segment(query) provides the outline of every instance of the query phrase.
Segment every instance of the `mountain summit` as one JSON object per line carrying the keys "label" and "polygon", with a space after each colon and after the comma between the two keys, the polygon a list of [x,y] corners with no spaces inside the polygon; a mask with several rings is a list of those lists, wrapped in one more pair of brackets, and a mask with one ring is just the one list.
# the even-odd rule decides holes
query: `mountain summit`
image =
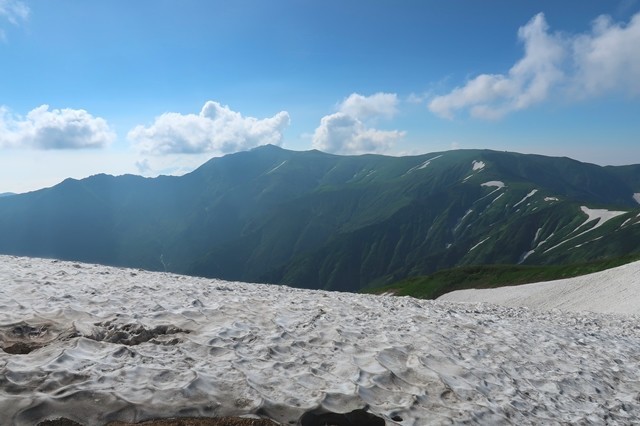
{"label": "mountain summit", "polygon": [[602,167],[569,159],[484,150],[459,150],[406,157],[391,157],[378,155],[340,156],[315,151],[295,152],[274,146],[265,146],[210,160],[191,173],[180,177],[144,178],[130,175],[120,176],[97,175],[81,180],[68,179],[54,187],[0,199],[0,253],[56,258],[169,271],[235,280],[280,283],[303,287],[352,290],[459,265],[504,263],[543,264],[582,261],[640,252],[640,166]]}

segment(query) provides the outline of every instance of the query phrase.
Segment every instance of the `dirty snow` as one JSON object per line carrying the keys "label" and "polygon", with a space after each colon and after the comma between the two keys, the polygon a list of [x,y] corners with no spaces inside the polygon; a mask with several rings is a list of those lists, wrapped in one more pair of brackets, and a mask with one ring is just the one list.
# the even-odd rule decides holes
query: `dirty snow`
{"label": "dirty snow", "polygon": [[[284,425],[297,425],[304,412],[322,410],[342,413],[365,407],[390,425],[501,424],[632,424],[640,418],[640,402],[637,398],[640,380],[640,331],[637,318],[577,313],[545,312],[483,304],[456,304],[399,297],[302,290],[282,286],[237,283],[128,269],[46,260],[0,256],[0,409],[3,424],[28,425],[63,416],[90,426],[115,421],[137,422],[156,417],[245,415],[256,414],[274,419]],[[609,275],[590,280],[590,300],[616,311],[640,308],[639,292],[630,286],[640,275],[637,265],[632,274]],[[549,306],[563,306],[561,300],[577,305],[581,298],[562,298],[562,292],[543,291]]]}

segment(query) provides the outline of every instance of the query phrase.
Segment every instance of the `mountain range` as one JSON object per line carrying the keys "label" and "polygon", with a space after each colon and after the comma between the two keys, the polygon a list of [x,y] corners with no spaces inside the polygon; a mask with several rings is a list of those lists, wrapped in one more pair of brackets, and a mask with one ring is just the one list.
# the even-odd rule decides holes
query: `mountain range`
{"label": "mountain range", "polygon": [[269,145],[213,159],[187,175],[156,177],[94,175],[83,180],[68,179],[53,187],[0,199],[0,253],[100,263],[236,280],[285,284],[300,287],[355,291],[457,266],[481,264],[545,265],[604,259],[640,252],[640,165],[602,167],[565,158],[484,150],[458,150],[414,156],[396,157],[377,155],[341,156],[315,151],[296,152]]}

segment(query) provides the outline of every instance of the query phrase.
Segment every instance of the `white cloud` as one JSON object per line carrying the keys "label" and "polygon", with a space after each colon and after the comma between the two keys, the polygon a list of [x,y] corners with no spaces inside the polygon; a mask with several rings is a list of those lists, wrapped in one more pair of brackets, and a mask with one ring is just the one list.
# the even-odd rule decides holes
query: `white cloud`
{"label": "white cloud", "polygon": [[519,29],[518,36],[525,48],[524,56],[505,74],[481,74],[447,94],[433,98],[429,104],[429,109],[440,117],[452,119],[458,111],[467,110],[472,117],[487,119],[498,119],[509,113],[527,108],[547,100],[554,92],[576,101],[619,91],[634,96],[640,93],[640,13],[633,16],[628,24],[614,23],[609,16],[600,16],[594,22],[590,32],[576,35],[561,33],[551,34],[543,14],[540,13],[524,26]]}
{"label": "white cloud", "polygon": [[561,64],[565,54],[562,41],[559,37],[549,34],[544,15],[540,13],[524,26],[519,29],[518,35],[525,47],[525,56],[513,66],[507,74],[482,74],[469,81],[466,85],[457,88],[447,95],[435,97],[429,104],[429,109],[437,115],[447,118],[453,118],[455,110],[469,108],[472,116],[480,118],[497,119],[512,111],[524,109],[546,99],[552,86],[563,78]]}
{"label": "white cloud", "polygon": [[[28,17],[30,12],[29,8],[22,1],[16,0],[0,0],[0,19],[3,19],[14,25],[19,25],[21,21],[25,21]],[[0,27],[0,40],[6,41],[6,36],[4,31]]]}
{"label": "white cloud", "polygon": [[364,123],[356,118],[342,112],[339,112],[322,117],[320,126],[316,129],[313,138],[313,147],[326,152],[345,154],[355,154],[384,152],[391,148],[399,139],[403,137],[405,132],[395,130],[389,131],[378,130],[373,128],[367,128]]}
{"label": "white cloud", "polygon": [[323,117],[313,136],[313,147],[326,152],[345,154],[380,153],[389,151],[405,134],[405,132],[396,130],[381,130],[371,127],[372,123],[381,118],[392,118],[397,112],[398,99],[396,94],[382,93],[377,93],[368,97],[354,93],[341,102],[338,106],[338,112]]}
{"label": "white cloud", "polygon": [[640,12],[632,17],[628,24],[613,23],[609,16],[601,16],[594,21],[591,34],[582,35],[575,38],[573,44],[573,58],[575,62],[576,76],[574,87],[574,93],[580,97],[587,97],[596,96],[612,92],[621,92],[631,95],[640,95]]}
{"label": "white cloud", "polygon": [[282,141],[282,133],[289,124],[290,120],[288,112],[282,111],[272,117],[260,120],[252,117],[245,117],[229,108],[213,101],[208,101],[203,107],[199,114],[166,113],[156,118],[153,124],[149,127],[137,126],[129,132],[128,138],[139,146],[142,152],[154,154],[166,154],[177,153],[181,154],[216,153],[228,153],[251,148],[259,145],[268,144],[280,145]]}
{"label": "white cloud", "polygon": [[364,96],[356,93],[355,92],[341,102],[338,107],[339,111],[353,117],[361,120],[371,118],[381,117],[386,118],[392,118],[397,112],[398,99],[396,94],[386,93],[377,93],[370,96]]}
{"label": "white cloud", "polygon": [[49,150],[93,148],[98,148],[106,146],[115,140],[116,136],[104,119],[99,117],[94,117],[85,110],[63,109],[57,109],[49,110],[49,105],[42,105],[29,112],[24,118],[12,115],[6,107],[0,107],[0,147],[29,148]]}

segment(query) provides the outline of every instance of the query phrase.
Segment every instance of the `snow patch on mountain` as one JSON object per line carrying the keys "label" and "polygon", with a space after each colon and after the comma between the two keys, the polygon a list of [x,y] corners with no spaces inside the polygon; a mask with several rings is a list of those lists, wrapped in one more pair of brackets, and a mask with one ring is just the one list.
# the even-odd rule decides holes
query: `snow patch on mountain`
{"label": "snow patch on mountain", "polygon": [[544,200],[545,202],[558,201],[560,200],[556,197],[545,197]]}
{"label": "snow patch on mountain", "polygon": [[439,155],[425,161],[419,165],[413,167],[406,172],[405,175],[412,173],[414,171],[424,169],[428,166],[429,166],[432,161],[436,159],[440,158],[444,155]]}
{"label": "snow patch on mountain", "polygon": [[633,199],[639,204],[640,204],[640,193],[636,193],[633,195]]}
{"label": "snow patch on mountain", "polygon": [[555,233],[551,233],[548,237],[541,241],[540,241],[536,247],[536,249],[543,245],[550,239],[555,235]]}
{"label": "snow patch on mountain", "polygon": [[488,207],[492,205],[493,204],[505,194],[503,193],[502,193],[499,195],[493,200],[492,201],[489,205]]}
{"label": "snow patch on mountain", "polygon": [[541,226],[540,228],[538,228],[534,237],[533,244],[535,244],[538,240],[540,236],[542,230]]}
{"label": "snow patch on mountain", "polygon": [[582,225],[597,219],[598,223],[592,228],[589,230],[593,230],[603,225],[608,221],[620,215],[628,213],[624,211],[611,211],[604,209],[591,209],[585,206],[581,206],[581,210],[588,215],[587,220]]}
{"label": "snow patch on mountain", "polygon": [[457,223],[453,230],[454,234],[456,232],[463,223],[464,221],[473,211],[472,209],[469,209]]}
{"label": "snow patch on mountain", "polygon": [[535,253],[535,250],[530,250],[526,252],[521,256],[521,257],[518,263],[518,264],[522,264],[528,257],[534,253]]}
{"label": "snow patch on mountain", "polygon": [[[518,263],[519,264],[523,263],[530,255],[532,255],[542,242],[541,242],[533,249],[526,252],[522,255]],[[542,231],[541,227],[537,229],[536,233],[532,242],[532,246],[534,246],[538,240]]]}
{"label": "snow patch on mountain", "polygon": [[472,170],[475,171],[483,169],[485,167],[485,163],[482,161],[475,161],[475,159],[472,163]]}
{"label": "snow patch on mountain", "polygon": [[552,250],[569,241],[579,237],[600,227],[610,220],[628,212],[622,211],[611,211],[604,209],[591,209],[585,206],[581,206],[581,211],[588,215],[587,219],[572,232],[572,233],[577,231],[587,224],[595,220],[597,220],[596,224],[592,227],[576,235],[566,239],[545,251],[545,253]]}
{"label": "snow patch on mountain", "polygon": [[601,236],[598,237],[593,239],[585,242],[583,243],[578,244],[574,246],[574,248],[578,248],[583,246],[587,244],[601,239],[603,237]]}
{"label": "snow patch on mountain", "polygon": [[489,182],[482,183],[481,186],[488,187],[495,187],[499,189],[501,189],[505,187],[506,185],[501,181],[487,181]]}
{"label": "snow patch on mountain", "polygon": [[524,202],[529,198],[533,196],[534,194],[538,192],[538,190],[536,188],[529,192],[529,193],[513,206],[513,208],[517,207],[519,205]]}
{"label": "snow patch on mountain", "polygon": [[274,172],[284,165],[287,161],[288,160],[285,160],[278,165],[267,172],[267,174],[270,174]]}
{"label": "snow patch on mountain", "polygon": [[492,237],[487,237],[472,247],[470,248],[468,252],[470,252],[472,251],[491,238]]}

